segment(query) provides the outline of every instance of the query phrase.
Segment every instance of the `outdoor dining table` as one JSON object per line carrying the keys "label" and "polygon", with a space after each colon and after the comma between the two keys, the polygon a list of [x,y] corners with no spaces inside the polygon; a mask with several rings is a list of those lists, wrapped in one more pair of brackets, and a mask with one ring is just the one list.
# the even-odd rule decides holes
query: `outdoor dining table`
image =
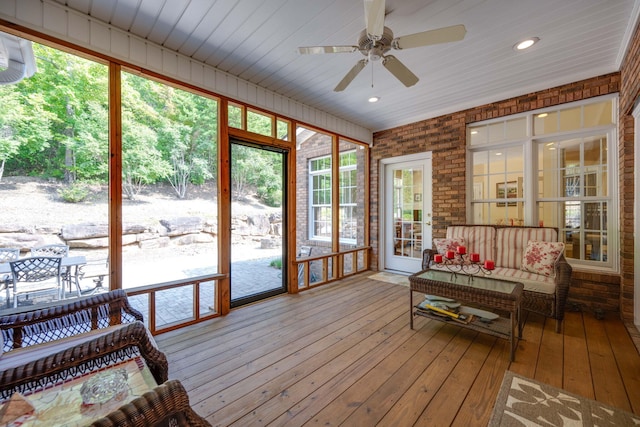
{"label": "outdoor dining table", "polygon": [[[61,278],[63,282],[62,289],[62,298],[65,299],[65,291],[64,282],[68,282],[69,286],[69,291],[71,291],[71,280],[74,280],[79,289],[79,282],[80,266],[81,266],[87,263],[85,256],[68,256],[66,257],[62,257],[61,262],[61,271],[64,271],[64,274]],[[0,274],[12,274],[11,270],[10,263],[2,263],[0,266]]]}

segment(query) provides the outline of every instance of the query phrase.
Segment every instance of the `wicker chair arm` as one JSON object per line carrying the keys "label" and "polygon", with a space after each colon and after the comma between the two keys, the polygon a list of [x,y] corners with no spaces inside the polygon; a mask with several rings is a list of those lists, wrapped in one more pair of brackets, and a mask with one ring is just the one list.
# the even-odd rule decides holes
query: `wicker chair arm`
{"label": "wicker chair arm", "polygon": [[563,320],[565,308],[571,282],[572,268],[563,255],[561,255],[556,264],[555,269],[556,276],[555,276],[556,310],[555,310],[558,315],[557,319]]}
{"label": "wicker chair arm", "polygon": [[428,269],[431,264],[433,260],[434,255],[438,253],[436,249],[424,249],[422,255],[422,270],[424,270]]}
{"label": "wicker chair arm", "polygon": [[168,425],[182,426],[207,427],[212,425],[195,413],[190,405],[187,393],[182,384],[177,380],[170,380],[148,392],[91,424],[92,427],[139,427],[154,426],[173,416],[172,422]]}
{"label": "wicker chair arm", "polygon": [[82,374],[91,372],[118,362],[130,359],[138,355],[142,356],[158,384],[165,382],[168,377],[168,363],[165,355],[155,347],[150,340],[146,327],[140,322],[134,322],[101,336],[87,341],[81,344],[18,367],[0,371],[0,399],[6,399],[16,392],[22,392],[34,390],[54,384]]}

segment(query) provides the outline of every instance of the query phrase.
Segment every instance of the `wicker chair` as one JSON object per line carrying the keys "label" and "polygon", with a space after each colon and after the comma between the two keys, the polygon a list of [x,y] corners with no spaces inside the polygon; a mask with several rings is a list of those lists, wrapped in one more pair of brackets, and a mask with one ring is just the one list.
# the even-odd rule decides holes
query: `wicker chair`
{"label": "wicker chair", "polygon": [[195,413],[189,404],[189,399],[185,389],[178,380],[170,380],[129,403],[123,406],[91,424],[92,427],[125,427],[162,425],[192,427],[207,427],[212,425]]}
{"label": "wicker chair", "polygon": [[168,378],[168,363],[165,355],[152,343],[147,330],[141,322],[135,322],[113,330],[105,334],[49,355],[42,358],[0,371],[0,400],[7,400],[15,391],[25,394],[48,387],[63,381],[86,374],[122,361],[127,361],[139,355],[142,356],[158,384],[165,382]]}

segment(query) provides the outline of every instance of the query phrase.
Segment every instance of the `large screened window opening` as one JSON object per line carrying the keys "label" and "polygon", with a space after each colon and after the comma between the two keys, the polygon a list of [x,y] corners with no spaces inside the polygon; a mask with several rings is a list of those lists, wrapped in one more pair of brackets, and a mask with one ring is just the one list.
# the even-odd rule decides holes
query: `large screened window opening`
{"label": "large screened window opening", "polygon": [[[16,73],[10,81],[5,80],[0,88],[0,198],[2,205],[0,212],[0,287],[0,309],[19,310],[93,292],[100,286],[108,287],[108,183],[109,135],[108,67],[101,63],[51,47],[0,32],[0,42],[14,54],[19,51],[26,68],[24,74]],[[60,259],[60,273],[40,282],[18,281],[14,287],[9,262],[32,257],[52,256]],[[32,268],[40,268],[35,262]]]}
{"label": "large screened window opening", "polygon": [[470,163],[470,222],[479,224],[552,226],[559,230],[560,238],[565,244],[565,255],[575,267],[606,269],[616,269],[617,240],[614,232],[617,228],[617,157],[607,155],[610,151],[615,152],[616,130],[615,105],[617,98],[608,96],[580,103],[575,103],[555,109],[546,109],[508,118],[470,125],[468,129],[468,147]]}
{"label": "large screened window opening", "polygon": [[[218,273],[217,216],[217,187],[218,101],[177,88],[145,77],[122,72],[122,220],[122,287],[127,289]],[[212,314],[216,306],[215,281],[208,281],[179,288],[157,291],[156,304],[170,306],[175,309],[158,319],[158,327],[195,317],[192,286],[199,286],[198,314],[202,316]],[[130,298],[145,315],[148,311],[146,294]]]}
{"label": "large screened window opening", "polygon": [[[364,269],[367,261],[362,251],[355,249],[364,247],[366,242],[365,206],[367,154],[366,146],[343,138],[335,139],[330,135],[306,127],[298,126],[296,130],[296,214],[296,241],[298,256],[315,257],[339,252],[344,254],[339,274],[347,274]],[[337,278],[333,263],[337,258],[329,257],[323,261],[318,260],[310,263],[310,282]],[[302,283],[301,276],[298,283]]]}

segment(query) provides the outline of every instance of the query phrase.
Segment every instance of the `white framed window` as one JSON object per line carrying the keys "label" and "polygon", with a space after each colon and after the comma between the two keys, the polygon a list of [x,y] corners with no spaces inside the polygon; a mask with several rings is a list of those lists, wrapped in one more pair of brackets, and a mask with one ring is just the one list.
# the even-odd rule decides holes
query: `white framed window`
{"label": "white framed window", "polygon": [[[332,211],[331,207],[332,193],[331,156],[327,155],[309,160],[309,164],[310,224],[310,239],[330,241],[331,237],[332,225]],[[341,243],[356,244],[357,230],[357,158],[355,149],[340,153],[339,158],[340,163],[339,172],[339,205],[340,224],[339,237]]]}
{"label": "white framed window", "polygon": [[468,150],[469,180],[467,188],[469,211],[467,219],[470,223],[508,225],[535,225],[556,227],[565,246],[565,256],[575,268],[617,271],[618,241],[614,230],[618,230],[617,200],[617,155],[609,156],[608,152],[615,153],[617,137],[616,96],[610,95],[582,102],[567,104],[551,109],[533,111],[517,116],[473,124],[468,127]]}

